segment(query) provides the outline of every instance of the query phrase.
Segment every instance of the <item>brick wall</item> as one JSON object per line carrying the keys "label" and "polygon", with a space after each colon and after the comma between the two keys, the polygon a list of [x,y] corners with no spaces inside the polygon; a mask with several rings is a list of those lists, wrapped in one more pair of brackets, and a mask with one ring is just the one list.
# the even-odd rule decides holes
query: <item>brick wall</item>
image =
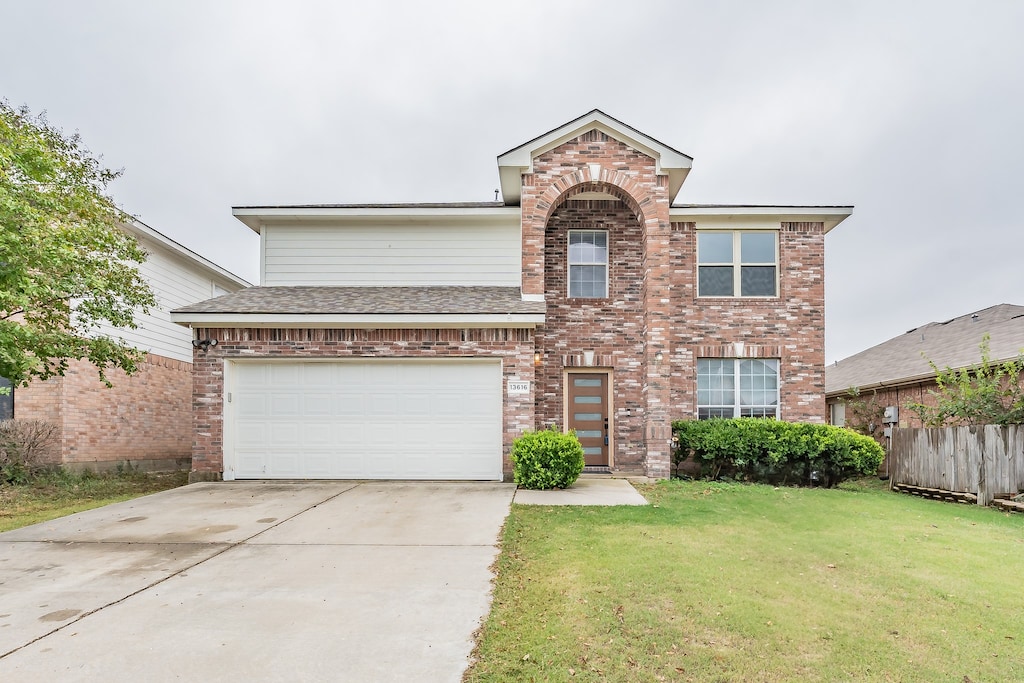
{"label": "brick wall", "polygon": [[[667,177],[658,175],[655,160],[597,130],[591,130],[534,158],[532,172],[522,176],[523,292],[527,295],[546,295],[549,319],[544,328],[542,353],[573,344],[582,344],[581,350],[622,349],[613,345],[613,338],[628,331],[626,345],[633,342],[632,358],[622,366],[624,355],[605,354],[614,371],[616,428],[613,460],[616,468],[660,478],[669,476],[670,450],[670,383],[668,365],[654,361],[657,353],[667,351],[671,331],[671,274],[668,253],[670,231]],[[548,269],[558,267],[566,252],[560,245],[569,224],[582,226],[592,221],[612,226],[611,239],[635,268],[636,279],[627,284],[620,272],[607,301],[566,302],[564,286],[548,277]],[[543,400],[537,405],[545,420],[560,409],[562,369],[547,358],[542,383]],[[592,191],[612,196],[616,201],[581,205],[573,198]],[[569,329],[559,331],[552,320],[564,320]],[[560,364],[570,366],[571,353]],[[619,335],[610,332],[618,324]]]}
{"label": "brick wall", "polygon": [[[899,427],[910,428],[918,428],[924,426],[916,414],[908,409],[907,405],[911,403],[918,403],[930,406],[935,406],[938,400],[928,392],[936,390],[936,382],[925,382],[915,384],[865,391],[856,399],[848,399],[844,396],[828,398],[828,404],[858,400],[868,402],[872,401],[879,409],[889,406],[897,406],[899,410]],[[831,422],[830,409],[826,405],[825,412],[825,419]],[[846,412],[846,418],[848,423],[853,416],[849,407]]]}
{"label": "brick wall", "polygon": [[57,377],[16,390],[16,418],[48,419],[60,427],[60,445],[52,460],[67,465],[103,469],[128,461],[144,470],[184,467],[191,456],[191,364],[155,355],[147,355],[136,374],[128,376],[118,370],[107,374],[114,387],[108,388],[99,380],[95,367],[84,361],[72,362],[64,377]]}
{"label": "brick wall", "polygon": [[[192,480],[219,479],[223,471],[224,409],[224,362],[231,359],[284,358],[426,358],[487,357],[502,359],[504,381],[516,379],[534,382],[534,350],[532,329],[331,330],[327,329],[200,329],[196,330],[199,338],[215,338],[219,343],[207,351],[195,350],[193,366],[193,411]],[[512,472],[508,454],[512,440],[526,430],[534,428],[533,394],[507,396],[503,391],[503,470],[507,475]]]}
{"label": "brick wall", "polygon": [[[545,278],[546,322],[536,332],[536,345],[544,360],[537,372],[537,419],[541,426],[556,424],[563,428],[563,368],[582,364],[579,359],[585,350],[595,352],[595,364],[613,370],[612,463],[616,469],[641,474],[645,471],[644,425],[645,405],[643,358],[645,349],[643,287],[643,231],[635,214],[622,201],[569,200],[556,209],[545,228]],[[601,299],[567,298],[567,233],[577,229],[607,230],[609,234],[609,297]]]}
{"label": "brick wall", "polygon": [[[822,223],[781,223],[779,236],[780,297],[759,298],[697,297],[696,227],[693,222],[672,223],[671,255],[674,305],[672,342],[672,412],[676,419],[694,418],[696,414],[696,359],[704,357],[780,358],[780,417],[788,421],[823,422],[824,408],[824,232]],[[736,342],[742,342],[742,349],[737,351]]]}

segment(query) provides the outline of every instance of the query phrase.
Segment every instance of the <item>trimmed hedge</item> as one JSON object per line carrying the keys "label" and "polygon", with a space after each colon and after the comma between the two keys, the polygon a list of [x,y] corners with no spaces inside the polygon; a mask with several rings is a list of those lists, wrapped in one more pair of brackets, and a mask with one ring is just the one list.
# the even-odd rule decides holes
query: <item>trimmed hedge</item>
{"label": "trimmed hedge", "polygon": [[873,439],[844,428],[821,424],[793,423],[761,418],[732,418],[673,422],[674,445],[674,459],[677,466],[691,458],[699,465],[701,476],[712,479],[725,478],[773,483],[809,485],[832,487],[851,477],[876,473],[884,457],[884,449]]}
{"label": "trimmed hedge", "polygon": [[526,433],[514,440],[510,455],[513,465],[514,482],[525,489],[538,489],[567,488],[577,480],[584,467],[584,455],[582,446],[573,431],[562,433],[553,427],[549,430]]}

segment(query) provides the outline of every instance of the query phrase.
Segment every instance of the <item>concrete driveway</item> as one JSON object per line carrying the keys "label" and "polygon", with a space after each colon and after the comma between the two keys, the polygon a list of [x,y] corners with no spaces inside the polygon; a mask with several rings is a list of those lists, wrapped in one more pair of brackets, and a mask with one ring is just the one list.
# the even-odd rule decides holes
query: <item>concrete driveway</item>
{"label": "concrete driveway", "polygon": [[514,495],[515,485],[483,483],[231,482],[196,484],[17,530],[0,534],[0,681],[107,681],[172,680],[267,681],[458,681],[469,660],[473,633],[489,609],[491,571],[498,534]]}

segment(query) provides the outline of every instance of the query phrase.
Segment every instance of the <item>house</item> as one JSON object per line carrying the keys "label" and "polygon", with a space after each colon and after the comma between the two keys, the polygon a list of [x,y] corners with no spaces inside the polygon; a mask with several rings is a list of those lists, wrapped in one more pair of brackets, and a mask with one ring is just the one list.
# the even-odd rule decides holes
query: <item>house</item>
{"label": "house", "polygon": [[127,377],[121,370],[107,373],[114,386],[108,389],[99,379],[96,368],[86,361],[72,361],[66,374],[14,389],[8,399],[14,418],[47,420],[57,425],[60,436],[50,460],[73,469],[107,469],[126,462],[141,469],[185,469],[190,461],[192,446],[192,334],[170,320],[170,309],[238,290],[250,284],[139,221],[121,226],[136,237],[149,258],[137,267],[155,294],[157,305],[147,314],[137,316],[138,329],[104,328],[99,332],[123,339],[129,344],[148,352],[137,373]]}
{"label": "house", "polygon": [[661,477],[670,475],[671,419],[761,414],[794,421],[821,422],[824,409],[824,237],[853,211],[849,206],[774,206],[671,204],[691,169],[691,158],[597,109],[497,156],[502,202],[234,207],[234,215],[261,236],[261,286],[178,309],[171,319],[193,328],[196,340],[193,479],[284,478],[508,479],[510,445],[522,431],[549,428],[577,430],[589,469]]}
{"label": "house", "polygon": [[[990,337],[990,359],[999,362],[1015,359],[1024,349],[1024,306],[1002,304],[940,322],[933,322],[923,325],[836,363],[825,368],[827,415],[830,423],[842,426],[852,419],[849,409],[856,392],[858,402],[870,402],[879,413],[886,407],[896,407],[895,424],[901,427],[923,427],[916,414],[906,408],[908,404],[934,405],[934,398],[928,393],[936,388],[936,373],[929,361],[941,368],[963,369],[978,364],[981,359],[980,345],[987,333]],[[874,419],[879,415],[866,415],[861,420]]]}

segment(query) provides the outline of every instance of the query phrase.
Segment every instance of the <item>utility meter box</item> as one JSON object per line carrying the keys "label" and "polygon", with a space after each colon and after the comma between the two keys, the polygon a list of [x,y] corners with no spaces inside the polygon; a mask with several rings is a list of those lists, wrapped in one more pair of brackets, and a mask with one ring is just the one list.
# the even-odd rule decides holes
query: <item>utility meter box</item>
{"label": "utility meter box", "polygon": [[898,423],[899,419],[898,414],[898,406],[889,406],[884,409],[883,416],[883,422],[887,424],[893,424]]}

